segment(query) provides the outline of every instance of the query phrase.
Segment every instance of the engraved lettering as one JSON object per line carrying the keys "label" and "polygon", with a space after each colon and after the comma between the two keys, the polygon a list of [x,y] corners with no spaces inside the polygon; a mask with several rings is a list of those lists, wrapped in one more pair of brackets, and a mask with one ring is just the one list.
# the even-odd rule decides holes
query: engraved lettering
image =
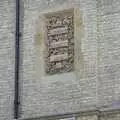
{"label": "engraved lettering", "polygon": [[68,32],[68,28],[67,27],[64,27],[60,28],[52,29],[49,31],[49,35],[54,35],[58,34],[67,33]]}
{"label": "engraved lettering", "polygon": [[68,46],[68,41],[66,39],[65,41],[53,42],[51,44],[51,48],[55,48],[60,47]]}
{"label": "engraved lettering", "polygon": [[59,61],[64,60],[68,58],[68,53],[66,53],[64,54],[56,55],[50,56],[50,62],[57,61]]}
{"label": "engraved lettering", "polygon": [[56,63],[56,68],[62,68],[62,63],[58,62],[60,63]]}

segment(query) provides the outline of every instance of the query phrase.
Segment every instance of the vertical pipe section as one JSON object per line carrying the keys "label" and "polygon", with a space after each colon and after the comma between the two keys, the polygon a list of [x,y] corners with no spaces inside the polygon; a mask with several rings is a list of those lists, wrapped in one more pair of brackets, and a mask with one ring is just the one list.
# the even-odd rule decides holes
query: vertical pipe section
{"label": "vertical pipe section", "polygon": [[19,103],[20,105],[19,98],[19,65],[20,51],[19,42],[20,44],[20,0],[16,0],[16,27],[15,40],[16,38],[15,43],[15,86],[14,101],[14,118],[17,119],[18,119],[19,115]]}

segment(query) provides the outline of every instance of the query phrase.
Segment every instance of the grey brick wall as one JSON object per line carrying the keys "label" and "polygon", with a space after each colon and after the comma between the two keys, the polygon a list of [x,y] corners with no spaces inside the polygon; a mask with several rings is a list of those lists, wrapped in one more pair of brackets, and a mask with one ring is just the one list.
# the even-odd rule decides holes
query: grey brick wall
{"label": "grey brick wall", "polygon": [[[114,103],[120,101],[120,62],[120,42],[119,38],[120,32],[120,1],[112,0],[100,0],[98,3],[98,97],[100,105],[106,105],[106,106]],[[119,103],[118,106],[120,107]]]}
{"label": "grey brick wall", "polygon": [[13,100],[14,100],[13,96],[14,92],[14,45],[15,37],[14,39],[15,23],[15,5],[14,0],[4,0],[0,1],[0,120],[12,120],[13,118]]}
{"label": "grey brick wall", "polygon": [[120,118],[120,114],[113,114],[109,115],[105,115],[101,117],[100,116],[100,120],[119,120]]}
{"label": "grey brick wall", "polygon": [[[52,0],[23,0],[21,12],[22,12],[21,21],[22,26],[21,29],[22,33],[21,42],[21,52],[20,85],[20,112],[21,118],[27,118],[44,116],[78,112],[79,111],[89,110],[104,106],[111,108],[119,108],[120,92],[120,52],[120,42],[119,38],[120,28],[119,26],[120,22],[120,4],[119,0]],[[41,23],[40,19],[43,14],[52,11],[56,11],[61,10],[68,8],[74,8],[78,10],[80,14],[80,19],[82,22],[82,26],[79,30],[83,32],[79,35],[78,32],[76,39],[76,48],[77,46],[75,61],[76,59],[76,67],[75,72],[68,73],[59,75],[49,76],[49,77],[44,75],[43,60],[42,51],[43,53],[43,47],[42,43],[36,45],[36,39],[37,29]],[[13,120],[13,111],[14,89],[14,71],[15,39],[14,35],[15,31],[15,0],[5,0],[0,2],[0,120]],[[84,116],[77,119],[84,119],[97,120],[97,116],[89,117]],[[118,119],[120,114],[108,117],[107,119]],[[37,57],[38,63],[36,63],[36,55]],[[39,70],[36,70],[36,66],[38,66]],[[106,119],[105,115],[101,119]]]}
{"label": "grey brick wall", "polygon": [[[22,101],[21,106],[21,113],[22,117],[33,117],[40,116],[51,115],[75,112],[86,108],[93,109],[96,105],[97,99],[96,95],[97,95],[96,91],[97,73],[97,17],[96,0],[90,0],[89,1],[83,0],[75,0],[74,2],[71,0],[56,0],[49,2],[41,0],[37,1],[28,0],[30,1],[24,1],[24,20],[23,45],[23,66],[22,64],[23,74],[21,84],[22,91],[21,95]],[[57,11],[61,9],[72,8],[79,8],[83,22],[84,29],[83,37],[77,41],[79,47],[78,56],[82,56],[82,59],[78,58],[80,64],[77,69],[77,79],[76,77],[76,73],[69,73],[61,75],[57,75],[50,77],[44,76],[42,68],[42,62],[39,62],[39,67],[41,68],[38,72],[39,76],[37,79],[35,76],[35,61],[36,47],[41,47],[39,51],[42,51],[42,45],[35,45],[36,27],[38,26],[37,21],[39,21],[39,16],[44,13],[49,12],[54,10]],[[39,60],[43,59],[39,54]]]}

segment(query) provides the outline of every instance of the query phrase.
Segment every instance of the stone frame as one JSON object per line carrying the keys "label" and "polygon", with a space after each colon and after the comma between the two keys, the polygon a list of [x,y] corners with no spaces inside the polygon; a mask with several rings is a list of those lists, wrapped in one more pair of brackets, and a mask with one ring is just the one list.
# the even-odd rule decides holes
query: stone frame
{"label": "stone frame", "polygon": [[71,9],[59,11],[57,12],[48,13],[44,15],[45,21],[45,32],[46,36],[44,41],[45,47],[45,53],[44,57],[45,63],[45,70],[46,74],[52,75],[53,74],[69,72],[74,70],[74,9],[71,8]]}

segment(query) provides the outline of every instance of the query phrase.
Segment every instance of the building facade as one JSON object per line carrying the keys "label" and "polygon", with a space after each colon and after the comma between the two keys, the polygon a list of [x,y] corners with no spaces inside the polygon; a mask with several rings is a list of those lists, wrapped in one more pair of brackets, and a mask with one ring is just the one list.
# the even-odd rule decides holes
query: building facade
{"label": "building facade", "polygon": [[[20,99],[19,108],[19,120],[41,120],[45,119],[58,120],[60,119],[65,120],[120,120],[120,53],[120,42],[119,38],[120,34],[120,0],[45,0],[20,0],[20,30],[21,34],[20,39],[20,62],[19,85],[19,101]],[[15,7],[16,7],[15,0],[1,0],[0,3],[0,120],[14,120],[14,96],[15,90],[14,86],[15,72],[15,24],[16,20]]]}

